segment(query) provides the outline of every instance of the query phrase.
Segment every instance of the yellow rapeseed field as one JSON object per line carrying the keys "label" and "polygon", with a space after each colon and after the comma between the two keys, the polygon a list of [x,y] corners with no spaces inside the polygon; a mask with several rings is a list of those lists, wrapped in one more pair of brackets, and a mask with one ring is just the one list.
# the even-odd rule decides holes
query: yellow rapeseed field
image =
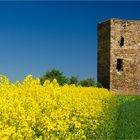
{"label": "yellow rapeseed field", "polygon": [[[114,122],[113,110],[115,113],[114,107],[115,105],[114,94],[109,92],[105,89],[101,88],[87,87],[89,88],[72,85],[59,86],[56,80],[54,78],[53,82],[46,80],[43,86],[40,83],[39,78],[35,79],[32,78],[31,74],[24,79],[23,83],[17,82],[14,84],[9,82],[7,77],[0,76],[0,139],[3,140],[42,140],[78,140],[102,138],[106,135],[111,135],[110,131],[113,131],[114,125],[113,120]],[[107,138],[112,136],[106,136]]]}

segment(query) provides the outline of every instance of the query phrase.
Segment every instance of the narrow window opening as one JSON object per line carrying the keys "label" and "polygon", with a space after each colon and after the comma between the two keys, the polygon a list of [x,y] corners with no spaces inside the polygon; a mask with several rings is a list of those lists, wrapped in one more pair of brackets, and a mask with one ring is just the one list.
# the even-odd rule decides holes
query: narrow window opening
{"label": "narrow window opening", "polygon": [[117,72],[122,71],[123,71],[123,59],[117,59],[117,65],[116,69],[119,71]]}
{"label": "narrow window opening", "polygon": [[124,38],[122,36],[120,42],[120,47],[124,46]]}

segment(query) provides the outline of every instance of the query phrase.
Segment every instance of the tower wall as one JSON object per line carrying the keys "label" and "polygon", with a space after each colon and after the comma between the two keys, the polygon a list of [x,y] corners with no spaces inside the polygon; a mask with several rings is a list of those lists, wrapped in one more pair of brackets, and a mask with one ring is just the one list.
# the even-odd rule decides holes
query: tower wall
{"label": "tower wall", "polygon": [[[104,87],[116,92],[117,93],[129,93],[131,94],[136,93],[140,94],[140,21],[132,20],[111,19],[107,21],[100,24],[98,31],[98,80],[103,86]],[[110,23],[109,25],[105,23]]]}
{"label": "tower wall", "polygon": [[98,67],[97,73],[98,77],[97,76],[98,82],[100,82],[103,86],[104,87],[109,89],[110,87],[110,21],[107,21],[100,24],[99,22],[98,27],[98,61],[97,66],[98,64],[97,68]]}

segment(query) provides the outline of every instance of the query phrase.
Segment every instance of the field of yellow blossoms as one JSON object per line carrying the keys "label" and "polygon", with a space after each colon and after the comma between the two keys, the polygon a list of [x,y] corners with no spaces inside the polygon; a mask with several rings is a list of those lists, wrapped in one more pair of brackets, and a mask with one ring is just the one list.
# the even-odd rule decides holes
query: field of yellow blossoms
{"label": "field of yellow blossoms", "polygon": [[31,74],[24,79],[23,83],[17,82],[14,84],[9,82],[7,77],[0,76],[0,139],[5,140],[42,140],[71,140],[102,139],[106,139],[113,138],[114,133],[115,129],[115,117],[116,113],[115,100],[115,95],[102,88],[83,87],[72,85],[59,86],[55,79],[51,82],[46,80],[43,86],[40,83],[39,78],[33,79]]}

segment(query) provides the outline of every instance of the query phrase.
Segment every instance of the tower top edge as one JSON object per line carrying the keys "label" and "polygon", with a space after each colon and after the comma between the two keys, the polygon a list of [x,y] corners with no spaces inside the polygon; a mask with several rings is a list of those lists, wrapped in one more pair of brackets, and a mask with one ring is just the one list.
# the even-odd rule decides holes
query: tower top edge
{"label": "tower top edge", "polygon": [[139,20],[125,19],[116,18],[112,18],[102,21],[97,23],[100,24],[107,22],[112,22],[110,21],[114,22],[116,21],[125,22],[136,22],[140,23],[140,20]]}

